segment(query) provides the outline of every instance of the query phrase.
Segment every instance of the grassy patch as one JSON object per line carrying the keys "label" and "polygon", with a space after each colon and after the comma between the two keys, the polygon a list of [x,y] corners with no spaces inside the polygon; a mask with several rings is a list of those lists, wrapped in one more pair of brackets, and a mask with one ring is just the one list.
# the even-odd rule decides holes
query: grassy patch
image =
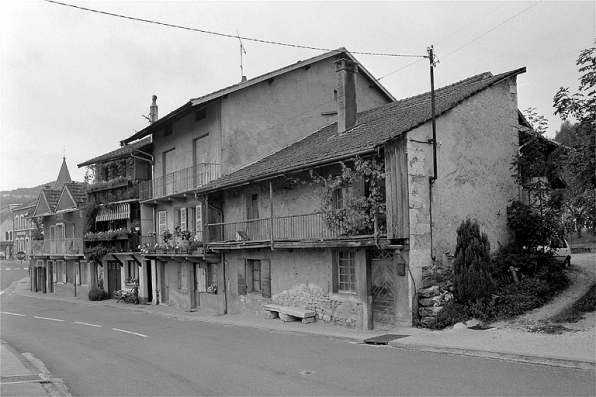
{"label": "grassy patch", "polygon": [[596,311],[596,284],[592,284],[588,291],[578,300],[571,306],[549,319],[550,322],[557,323],[573,323],[583,319],[585,313]]}

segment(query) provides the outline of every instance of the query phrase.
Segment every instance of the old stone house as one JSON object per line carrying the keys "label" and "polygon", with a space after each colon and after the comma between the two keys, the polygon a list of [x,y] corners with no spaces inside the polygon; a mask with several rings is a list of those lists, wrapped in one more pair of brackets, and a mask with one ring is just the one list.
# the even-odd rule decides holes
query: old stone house
{"label": "old stone house", "polygon": [[[196,189],[300,140],[337,119],[337,79],[335,62],[342,57],[357,62],[348,51],[342,48],[233,85],[190,101],[162,118],[158,118],[156,96],[151,107],[149,126],[121,142],[124,148],[150,136],[151,179],[139,183],[140,220],[142,232],[140,248],[134,256],[140,255],[139,281],[141,298],[156,303],[172,305],[176,307],[225,313],[227,309],[225,291],[225,264],[220,253],[206,248],[204,240],[204,224],[222,222],[224,214],[195,196]],[[353,79],[358,88],[357,102],[360,109],[372,109],[391,102],[395,99],[361,66]]]}
{"label": "old stone house", "polygon": [[[487,234],[493,247],[508,240],[509,232],[506,222],[506,206],[518,196],[518,188],[511,175],[510,164],[519,147],[519,117],[516,79],[526,68],[495,75],[484,73],[436,90],[436,142],[433,138],[431,103],[431,94],[427,93],[359,112],[351,99],[354,87],[350,81],[358,67],[348,59],[337,64],[340,98],[338,102],[338,120],[259,160],[210,182],[195,190],[206,213],[205,247],[208,251],[221,253],[224,270],[217,282],[225,290],[228,313],[262,313],[261,305],[270,302],[316,310],[320,320],[362,329],[380,329],[412,324],[417,316],[416,291],[421,287],[423,269],[441,262],[443,255],[455,251],[457,225],[467,218],[476,219]],[[384,200],[382,213],[373,220],[373,227],[351,234],[344,225],[327,221],[321,207],[323,188],[308,177],[338,175],[341,163],[351,165],[357,156],[384,164]],[[341,186],[333,196],[333,210],[341,210],[347,195],[362,196],[372,187],[361,181],[348,186]]]}

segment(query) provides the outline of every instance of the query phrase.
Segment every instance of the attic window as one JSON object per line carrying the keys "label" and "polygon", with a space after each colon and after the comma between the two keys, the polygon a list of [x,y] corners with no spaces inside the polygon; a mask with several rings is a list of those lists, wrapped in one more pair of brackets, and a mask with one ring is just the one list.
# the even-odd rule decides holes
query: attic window
{"label": "attic window", "polygon": [[173,130],[172,125],[170,124],[166,126],[164,132],[164,136],[167,136],[171,134]]}
{"label": "attic window", "polygon": [[200,109],[196,111],[195,110],[194,116],[195,114],[195,122],[196,122],[205,118],[206,118],[206,108],[204,107]]}
{"label": "attic window", "polygon": [[334,89],[333,92],[334,97],[334,101],[337,102],[338,98],[338,91]]}

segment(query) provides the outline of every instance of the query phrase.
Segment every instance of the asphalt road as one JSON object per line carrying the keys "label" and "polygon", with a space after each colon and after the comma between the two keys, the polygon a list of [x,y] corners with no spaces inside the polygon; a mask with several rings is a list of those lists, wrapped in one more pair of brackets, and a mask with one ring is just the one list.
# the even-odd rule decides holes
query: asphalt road
{"label": "asphalt road", "polygon": [[265,331],[249,328],[194,321],[185,321],[143,312],[142,305],[133,311],[106,306],[92,306],[27,297],[6,293],[1,296],[1,338],[20,352],[29,352],[44,362],[54,376],[63,379],[73,395],[133,396],[214,395],[508,395],[594,395],[594,374],[585,371],[470,357],[400,350],[391,347],[363,345],[319,336]]}
{"label": "asphalt road", "polygon": [[9,287],[13,282],[21,279],[28,276],[28,264],[27,260],[22,262],[17,260],[13,261],[5,260],[0,260],[0,291],[2,291]]}

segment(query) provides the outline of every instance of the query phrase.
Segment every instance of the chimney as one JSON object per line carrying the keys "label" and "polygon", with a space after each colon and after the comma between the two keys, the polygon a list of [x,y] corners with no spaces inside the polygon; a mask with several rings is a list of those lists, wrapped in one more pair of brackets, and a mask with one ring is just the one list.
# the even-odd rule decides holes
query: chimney
{"label": "chimney", "polygon": [[157,97],[158,96],[154,95],[152,97],[152,103],[150,107],[149,120],[150,125],[158,120],[158,107],[156,103]]}
{"label": "chimney", "polygon": [[347,59],[341,59],[335,62],[338,75],[338,133],[343,133],[348,129],[352,128],[356,124],[357,120],[356,89],[356,77],[358,70],[357,63]]}

